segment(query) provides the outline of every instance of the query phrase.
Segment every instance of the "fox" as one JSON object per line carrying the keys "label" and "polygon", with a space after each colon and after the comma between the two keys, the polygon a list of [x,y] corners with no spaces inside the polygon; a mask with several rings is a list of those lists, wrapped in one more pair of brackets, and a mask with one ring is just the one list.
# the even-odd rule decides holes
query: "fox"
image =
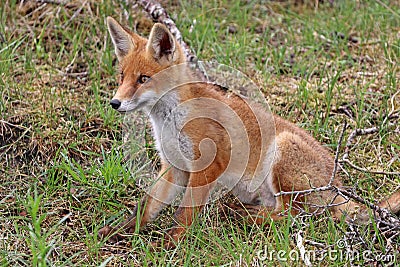
{"label": "fox", "polygon": [[[157,152],[160,156],[161,168],[155,182],[137,204],[134,213],[116,227],[106,225],[98,231],[99,237],[115,243],[125,237],[121,233],[132,233],[143,228],[150,222],[156,219],[163,208],[171,204],[178,195],[182,195],[181,201],[174,214],[173,225],[164,235],[163,242],[155,242],[154,246],[162,245],[165,249],[171,249],[184,239],[187,231],[207,203],[213,191],[221,181],[229,187],[230,193],[240,201],[241,205],[227,204],[254,224],[263,225],[271,221],[278,221],[290,215],[296,215],[302,210],[315,211],[325,204],[332,218],[337,219],[353,214],[361,220],[369,220],[366,206],[347,199],[328,190],[301,194],[296,194],[295,200],[292,194],[277,194],[281,192],[302,191],[324,186],[330,183],[339,188],[343,186],[339,174],[332,180],[335,162],[330,150],[323,146],[304,130],[279,116],[266,111],[264,107],[251,103],[251,99],[246,99],[230,93],[223,87],[215,83],[203,82],[193,71],[181,66],[187,63],[183,49],[165,25],[155,22],[147,39],[128,29],[111,17],[107,17],[107,25],[120,67],[120,84],[110,103],[111,107],[121,113],[141,111],[148,114]],[[400,209],[400,190],[377,205],[396,214]]]}

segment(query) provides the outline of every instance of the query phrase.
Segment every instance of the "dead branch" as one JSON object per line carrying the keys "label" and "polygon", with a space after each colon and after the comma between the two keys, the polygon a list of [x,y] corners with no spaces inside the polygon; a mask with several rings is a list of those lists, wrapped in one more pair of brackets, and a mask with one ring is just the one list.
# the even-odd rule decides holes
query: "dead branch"
{"label": "dead branch", "polygon": [[357,171],[368,173],[382,175],[400,175],[400,172],[390,172],[386,171],[370,170],[361,167],[356,165],[353,163],[347,158],[340,160],[340,163],[344,163],[348,165],[354,169],[359,170]]}
{"label": "dead branch", "polygon": [[354,140],[354,138],[358,136],[372,134],[378,132],[379,129],[376,127],[370,127],[372,128],[360,129],[356,129],[352,132],[351,133],[348,138],[345,147],[345,152],[342,158],[344,160],[348,158],[349,154],[349,150],[353,140]]}
{"label": "dead branch", "polygon": [[281,191],[273,195],[276,197],[278,197],[284,195],[297,195],[314,193],[324,191],[332,190],[336,187],[327,185],[327,186],[318,187],[314,187],[306,190],[292,191]]}
{"label": "dead branch", "polygon": [[343,137],[347,127],[347,122],[345,119],[341,134],[339,138],[339,139],[336,150],[335,155],[334,164],[334,168],[332,172],[332,174],[330,180],[328,184],[328,186],[331,186],[334,179],[336,175],[337,171],[340,148],[343,140]]}
{"label": "dead branch", "polygon": [[[356,201],[357,202],[362,204],[377,212],[380,216],[382,219],[386,219],[393,218],[393,216],[390,212],[385,209],[378,206],[368,201],[354,193],[347,190],[341,188],[335,187],[335,190],[342,195],[348,198],[350,198]],[[400,228],[400,224],[399,225],[395,225],[392,227],[399,228]]]}
{"label": "dead branch", "polygon": [[66,28],[81,12],[84,7],[87,3],[87,1],[85,1],[74,13],[69,20],[62,25],[62,28]]}
{"label": "dead branch", "polygon": [[369,128],[361,129],[356,129],[352,131],[347,140],[344,153],[342,159],[339,163],[344,163],[355,169],[359,171],[373,174],[388,175],[400,175],[400,172],[392,172],[373,170],[369,170],[365,168],[360,167],[351,162],[349,159],[350,148],[353,140],[358,136],[373,134],[379,131],[379,127],[373,127]]}
{"label": "dead branch", "polygon": [[[61,5],[66,5],[67,3],[67,1],[53,0],[36,0],[37,3],[41,3]],[[23,0],[22,2],[24,2]]]}
{"label": "dead branch", "polygon": [[[350,148],[353,140],[358,136],[366,135],[371,134],[377,133],[380,129],[377,127],[370,127],[372,128],[356,129],[349,135],[349,136],[347,140],[344,153],[341,161],[340,162],[348,165],[354,169],[359,170],[357,171],[365,172],[373,174],[388,175],[400,175],[400,172],[392,172],[373,170],[369,170],[356,165],[349,160],[349,158]],[[384,119],[382,123],[384,125],[391,119],[395,113],[399,111],[400,110],[395,108],[394,99],[400,92],[400,90],[399,90],[391,97],[390,101],[391,109],[389,113]]]}

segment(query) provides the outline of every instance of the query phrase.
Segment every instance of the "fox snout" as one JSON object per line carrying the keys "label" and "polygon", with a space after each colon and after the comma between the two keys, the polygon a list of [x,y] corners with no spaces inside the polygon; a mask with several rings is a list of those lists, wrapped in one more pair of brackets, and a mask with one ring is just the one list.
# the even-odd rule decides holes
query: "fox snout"
{"label": "fox snout", "polygon": [[118,110],[118,109],[121,105],[121,101],[118,101],[120,100],[114,98],[114,100],[113,98],[110,102],[110,106],[111,105],[113,109]]}

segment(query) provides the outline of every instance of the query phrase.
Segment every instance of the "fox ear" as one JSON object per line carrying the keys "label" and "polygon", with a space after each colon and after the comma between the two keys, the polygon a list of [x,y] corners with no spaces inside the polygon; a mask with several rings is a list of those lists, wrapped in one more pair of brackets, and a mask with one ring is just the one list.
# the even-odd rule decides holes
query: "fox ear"
{"label": "fox ear", "polygon": [[163,57],[169,61],[173,61],[176,48],[175,39],[167,28],[163,24],[157,23],[153,27],[150,34],[149,40],[147,46],[147,51],[157,60],[161,60]]}
{"label": "fox ear", "polygon": [[134,47],[134,41],[130,33],[119,24],[116,20],[111,17],[107,17],[107,24],[110,35],[115,48],[115,52],[119,61],[131,51]]}

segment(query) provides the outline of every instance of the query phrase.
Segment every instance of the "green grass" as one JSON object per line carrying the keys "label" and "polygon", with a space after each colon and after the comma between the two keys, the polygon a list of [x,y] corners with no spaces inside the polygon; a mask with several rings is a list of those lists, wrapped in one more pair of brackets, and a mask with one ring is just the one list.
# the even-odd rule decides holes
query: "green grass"
{"label": "green grass", "polygon": [[[289,218],[262,228],[221,216],[219,203],[212,203],[203,213],[176,250],[152,252],[148,242],[159,240],[172,222],[173,208],[169,208],[144,231],[134,234],[126,245],[114,246],[98,240],[95,234],[104,224],[113,224],[123,216],[127,216],[144,193],[136,184],[135,170],[128,171],[122,149],[123,117],[108,106],[118,84],[114,52],[105,25],[105,18],[110,15],[144,35],[148,35],[151,24],[139,10],[129,9],[130,17],[127,21],[117,1],[90,1],[43,5],[29,0],[23,5],[15,1],[3,1],[0,6],[0,214],[0,265],[5,266],[155,266],[244,266],[253,264],[304,266],[303,260],[280,261],[276,254],[271,258],[258,258],[274,251],[297,251],[296,236],[301,229],[307,250],[336,249],[338,242],[350,231],[344,222],[333,222],[329,216],[305,218]],[[322,4],[316,9],[306,0],[307,5],[295,5],[291,2],[222,1],[174,2],[166,7],[182,32],[184,39],[202,60],[214,60],[240,70],[250,77],[262,88],[273,111],[311,132],[314,137],[332,150],[336,148],[343,122],[347,120],[351,129],[379,126],[379,133],[357,138],[351,149],[350,160],[360,167],[394,172],[400,169],[399,109],[400,105],[399,82],[400,43],[398,34],[400,22],[399,5],[391,1],[335,1],[334,5]],[[342,174],[346,185],[355,186],[358,193],[369,200],[380,199],[399,189],[400,179],[392,175],[375,175],[345,166],[346,174]],[[373,255],[390,254],[399,249],[399,235],[390,241],[394,250],[389,250],[388,237],[376,230],[377,224],[373,223],[358,230],[366,244],[353,244],[356,251],[372,250]],[[325,259],[314,263],[321,266],[348,266],[348,259]],[[368,264],[360,258],[353,264]]]}

